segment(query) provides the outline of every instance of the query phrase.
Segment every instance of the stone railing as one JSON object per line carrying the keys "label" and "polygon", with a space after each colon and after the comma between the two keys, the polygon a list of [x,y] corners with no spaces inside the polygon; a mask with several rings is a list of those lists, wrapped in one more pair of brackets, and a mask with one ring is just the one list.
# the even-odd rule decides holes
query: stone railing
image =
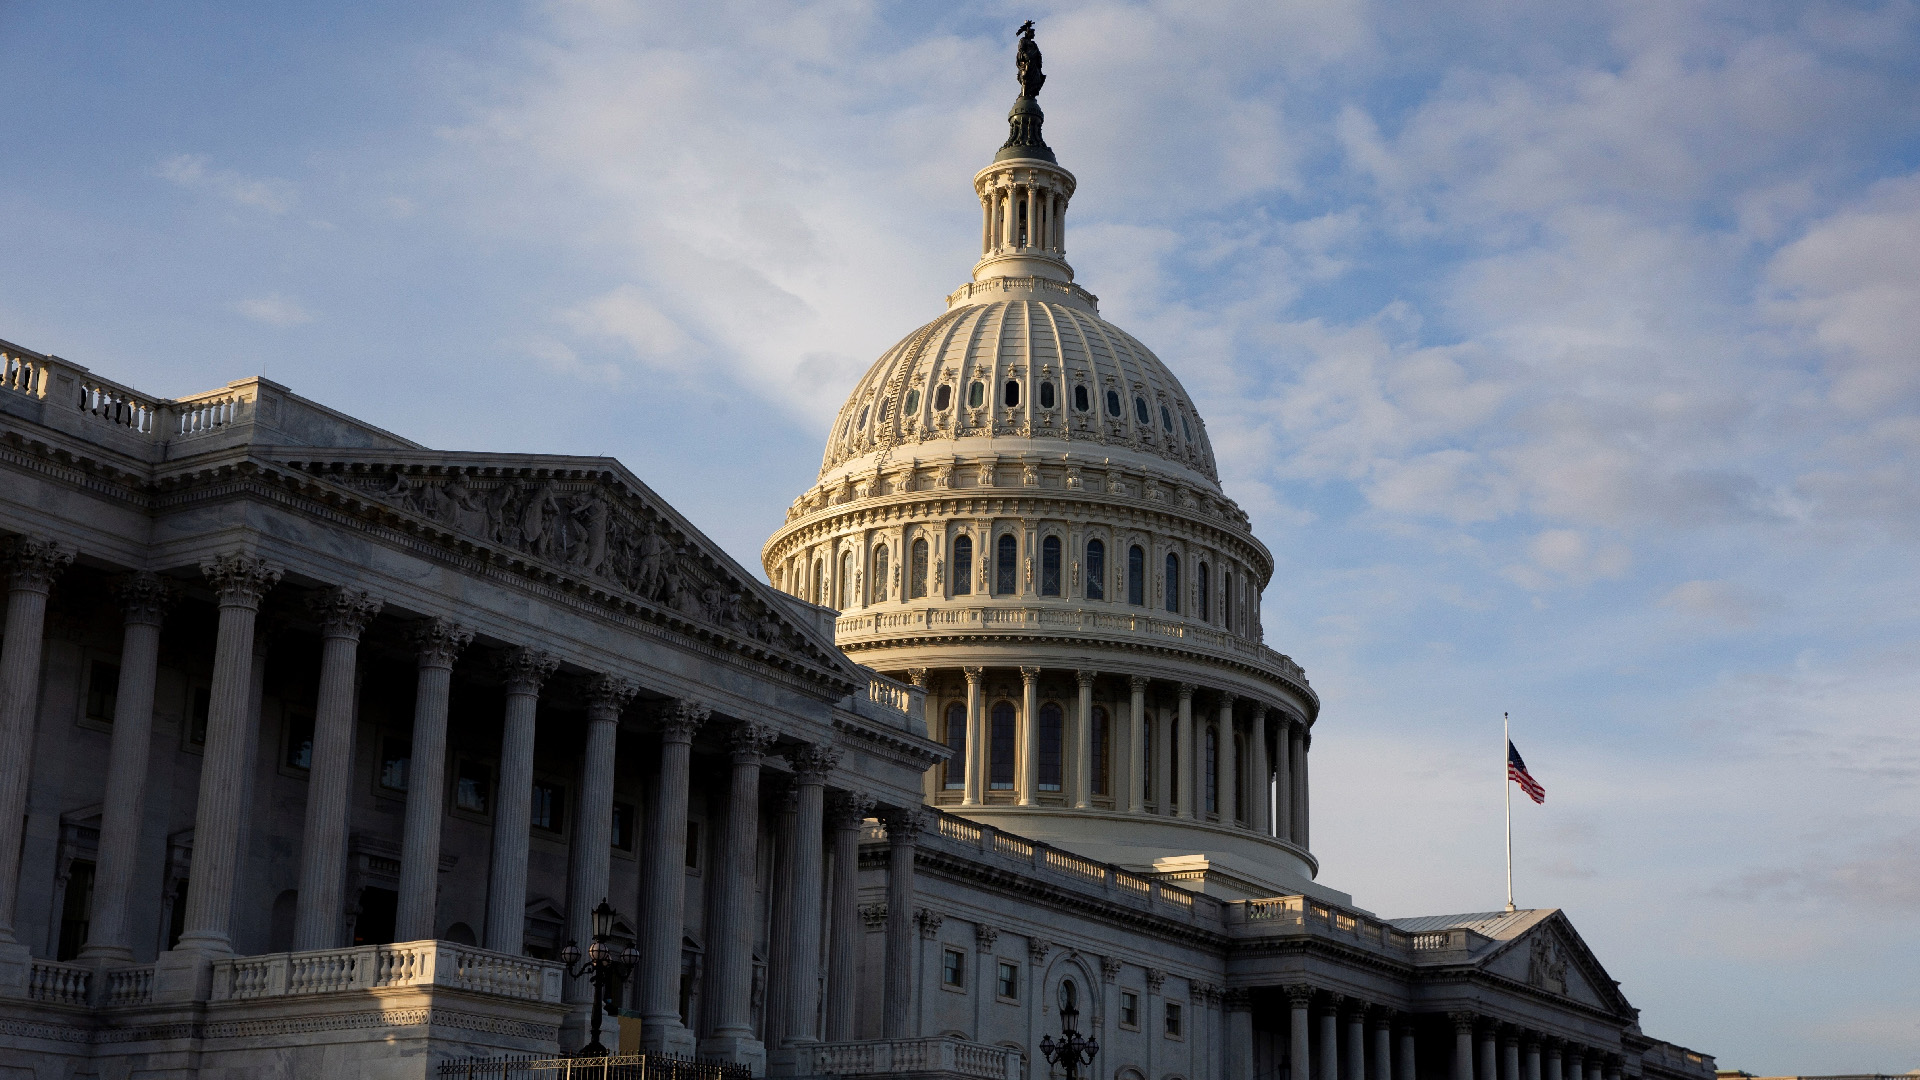
{"label": "stone railing", "polygon": [[854,712],[877,719],[889,726],[923,735],[925,726],[924,712],[925,690],[896,680],[866,668],[868,685],[864,694],[856,691],[846,703]]}
{"label": "stone railing", "polygon": [[[1234,937],[1260,937],[1290,935],[1308,935],[1335,938],[1408,960],[1452,962],[1454,950],[1465,956],[1467,930],[1455,930],[1409,934],[1380,919],[1308,896],[1292,895],[1229,903],[1227,921]],[[1439,955],[1435,950],[1449,950],[1448,955]]]}
{"label": "stone railing", "polygon": [[52,1004],[84,1006],[89,1004],[89,993],[93,973],[91,968],[35,958],[31,964],[27,988],[29,999]]}
{"label": "stone railing", "polygon": [[1131,609],[1110,610],[1061,606],[959,606],[931,605],[903,609],[855,612],[839,616],[835,623],[836,641],[845,646],[871,638],[892,638],[922,634],[1005,632],[1057,633],[1065,637],[1105,637],[1138,642],[1177,643],[1256,666],[1313,693],[1301,665],[1255,640],[1199,622],[1158,616]]}
{"label": "stone railing", "polygon": [[229,388],[175,400],[152,397],[92,374],[83,366],[0,342],[0,390],[39,400],[49,411],[42,419],[54,426],[69,426],[58,422],[63,415],[85,424],[116,429],[147,443],[167,443],[213,432],[242,419],[254,399],[251,393]]}
{"label": "stone railing", "polygon": [[814,1044],[800,1048],[799,1075],[866,1076],[922,1074],[970,1078],[974,1080],[1019,1080],[1022,1056],[1018,1050],[943,1036],[926,1038]]}
{"label": "stone railing", "polygon": [[110,1006],[147,1004],[151,1002],[154,988],[155,967],[151,965],[107,969],[104,973],[105,985],[100,1004]]}
{"label": "stone railing", "polygon": [[230,958],[215,963],[212,1000],[240,1000],[410,986],[434,986],[530,1001],[559,1002],[561,990],[561,965],[436,941],[412,942]]}

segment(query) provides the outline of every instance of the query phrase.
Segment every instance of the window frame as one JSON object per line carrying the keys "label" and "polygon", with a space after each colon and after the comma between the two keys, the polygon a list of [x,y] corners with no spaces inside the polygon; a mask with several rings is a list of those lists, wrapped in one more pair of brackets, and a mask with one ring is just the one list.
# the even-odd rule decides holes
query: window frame
{"label": "window frame", "polygon": [[997,965],[994,987],[996,1001],[1005,1003],[1018,1004],[1021,999],[1021,970],[1022,966],[1019,962],[997,957]]}
{"label": "window frame", "polygon": [[1041,545],[1041,565],[1039,579],[1039,596],[1063,597],[1062,571],[1064,542],[1058,534],[1049,534],[1043,537]]}
{"label": "window frame", "polygon": [[1165,555],[1164,610],[1172,614],[1181,614],[1181,584],[1180,579],[1181,561],[1178,552],[1170,551]]}
{"label": "window frame", "polygon": [[1140,992],[1135,990],[1121,989],[1116,1021],[1118,1026],[1123,1030],[1140,1031]]}
{"label": "window frame", "polygon": [[1019,539],[1013,532],[1003,532],[996,538],[994,569],[994,595],[1003,596],[1017,595],[1021,592],[1020,581]]}
{"label": "window frame", "polygon": [[952,406],[953,394],[953,383],[943,383],[934,390],[932,405],[932,412],[945,412]]}
{"label": "window frame", "polygon": [[[1036,727],[1034,735],[1036,754],[1034,765],[1036,791],[1042,793],[1063,793],[1066,768],[1066,741],[1067,711],[1061,702],[1050,699],[1039,704],[1034,720]],[[1049,753],[1049,722],[1053,723],[1052,742],[1052,762],[1056,778],[1050,785],[1047,781],[1047,773]]]}
{"label": "window frame", "polygon": [[1089,537],[1086,542],[1084,555],[1086,576],[1083,585],[1083,598],[1091,600],[1105,600],[1105,551],[1106,545],[1103,537]]}
{"label": "window frame", "polygon": [[1184,1017],[1183,1002],[1175,1001],[1163,1001],[1163,1038],[1172,1041],[1184,1041]]}
{"label": "window frame", "polygon": [[909,546],[909,579],[906,600],[925,598],[928,594],[928,581],[931,566],[930,545],[925,537],[916,537]]}
{"label": "window frame", "polygon": [[1054,382],[1050,379],[1043,379],[1037,384],[1036,393],[1036,403],[1041,410],[1053,411],[1058,405],[1058,394]]}
{"label": "window frame", "polygon": [[404,798],[408,787],[394,787],[387,782],[386,767],[389,760],[388,745],[389,741],[404,742],[406,749],[403,783],[408,784],[412,783],[412,741],[411,732],[402,732],[391,729],[380,729],[377,733],[376,750],[372,781],[373,790],[376,796]]}
{"label": "window frame", "polygon": [[1124,413],[1121,397],[1117,389],[1109,388],[1106,392],[1106,406],[1108,416],[1113,419],[1120,419]]}
{"label": "window frame", "polygon": [[953,946],[943,946],[940,983],[941,987],[946,990],[962,993],[966,992],[966,954],[964,950]]}
{"label": "window frame", "polygon": [[949,584],[952,595],[971,595],[973,591],[973,565],[974,557],[972,535],[963,533],[955,536],[952,543],[952,579]]}
{"label": "window frame", "polygon": [[1146,554],[1144,544],[1134,543],[1128,547],[1127,582],[1127,602],[1129,606],[1146,607],[1146,584],[1144,571]]}
{"label": "window frame", "polygon": [[[110,733],[114,724],[121,667],[118,657],[110,658],[89,653],[83,665],[83,682],[79,697],[77,722],[82,726]],[[102,699],[105,712],[95,712],[94,705],[96,697]],[[101,680],[102,669],[111,670],[111,676],[109,680]],[[109,682],[104,688],[100,685],[103,681]]]}
{"label": "window frame", "polygon": [[950,750],[950,757],[942,764],[943,772],[941,789],[949,791],[955,790],[964,791],[966,784],[966,765],[967,711],[965,701],[950,701],[943,713],[943,740]]}
{"label": "window frame", "polygon": [[[988,760],[986,769],[988,791],[1016,791],[1018,783],[1018,708],[1009,700],[1003,698],[995,702],[988,710],[987,725]],[[1003,709],[1005,722],[1005,754],[1004,767],[1007,780],[1003,782],[999,780],[1003,763],[1001,754]]]}
{"label": "window frame", "polygon": [[560,827],[556,830],[537,824],[538,800],[530,793],[529,816],[528,826],[531,837],[562,843],[569,839],[574,816],[571,802],[572,790],[571,785],[548,774],[536,772],[531,782],[534,790],[545,786],[556,793],[549,810],[557,813],[560,819]]}
{"label": "window frame", "polygon": [[[455,754],[454,766],[449,771],[448,779],[447,808],[450,815],[478,822],[492,822],[497,801],[498,773],[496,764],[475,754],[461,752]],[[460,785],[463,773],[469,765],[484,769],[486,776],[485,785],[482,794],[485,809],[477,810],[460,805]]]}

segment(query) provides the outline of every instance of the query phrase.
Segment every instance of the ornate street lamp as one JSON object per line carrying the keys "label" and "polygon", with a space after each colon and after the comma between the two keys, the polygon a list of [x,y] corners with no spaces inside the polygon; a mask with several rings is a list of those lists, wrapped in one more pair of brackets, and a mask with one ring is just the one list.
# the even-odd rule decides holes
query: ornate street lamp
{"label": "ornate street lamp", "polygon": [[639,952],[631,946],[616,955],[610,940],[615,912],[604,899],[591,913],[592,940],[584,961],[575,943],[570,940],[562,950],[559,957],[571,979],[589,975],[594,994],[589,1042],[579,1050],[576,1057],[607,1056],[610,1052],[601,1042],[604,1003],[616,999],[620,988],[631,975],[639,960]]}
{"label": "ornate street lamp", "polygon": [[1091,1065],[1098,1050],[1097,1041],[1080,1035],[1077,1031],[1077,985],[1069,978],[1062,981],[1059,990],[1059,1007],[1063,1037],[1057,1043],[1050,1035],[1043,1038],[1039,1047],[1046,1061],[1063,1069],[1066,1080],[1076,1080],[1081,1064]]}

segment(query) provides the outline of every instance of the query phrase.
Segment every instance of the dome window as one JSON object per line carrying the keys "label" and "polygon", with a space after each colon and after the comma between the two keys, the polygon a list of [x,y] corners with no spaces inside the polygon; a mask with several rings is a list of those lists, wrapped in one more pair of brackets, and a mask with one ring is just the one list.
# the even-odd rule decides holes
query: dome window
{"label": "dome window", "polygon": [[1187,442],[1191,443],[1193,439],[1191,428],[1186,415],[1182,413],[1181,418],[1181,426],[1184,438]]}
{"label": "dome window", "polygon": [[920,392],[918,388],[909,390],[905,398],[903,413],[910,416],[918,412],[920,401]]}
{"label": "dome window", "polygon": [[1017,542],[1013,534],[1002,534],[999,538],[997,544],[995,592],[1000,595],[1012,595],[1018,591],[1018,565]]}
{"label": "dome window", "polygon": [[961,536],[955,539],[953,546],[953,571],[952,594],[957,595],[972,594],[973,547],[971,537]]}
{"label": "dome window", "polygon": [[1144,427],[1151,427],[1151,419],[1149,407],[1143,396],[1135,396],[1135,412],[1137,423]]}
{"label": "dome window", "polygon": [[870,409],[870,407],[863,407],[858,419],[856,427],[862,430],[866,427]]}
{"label": "dome window", "polygon": [[1105,546],[1102,540],[1096,538],[1088,541],[1086,547],[1086,579],[1085,594],[1086,598],[1095,600],[1104,599],[1104,568]]}
{"label": "dome window", "polygon": [[1055,385],[1050,381],[1044,381],[1038,387],[1038,400],[1041,408],[1050,410],[1055,408],[1056,402]]}
{"label": "dome window", "polygon": [[935,390],[933,407],[935,411],[945,411],[951,405],[951,385],[941,385]]}
{"label": "dome window", "polygon": [[1020,383],[1016,380],[1007,380],[1003,388],[1003,406],[1010,408],[1019,407],[1021,396]]}
{"label": "dome window", "polygon": [[1061,580],[1062,545],[1059,536],[1048,536],[1043,540],[1040,582],[1040,595],[1057,597],[1062,594]]}
{"label": "dome window", "polygon": [[1145,552],[1140,545],[1132,545],[1128,551],[1127,581],[1128,603],[1137,606],[1145,606]]}
{"label": "dome window", "polygon": [[1170,552],[1166,555],[1165,570],[1164,609],[1171,613],[1179,613],[1181,607],[1180,570],[1180,561],[1178,555]]}
{"label": "dome window", "polygon": [[921,598],[927,596],[927,585],[929,566],[929,549],[927,541],[923,538],[916,538],[910,548],[910,560],[907,586],[910,598]]}
{"label": "dome window", "polygon": [[967,394],[967,403],[969,407],[976,408],[981,407],[984,402],[984,386],[982,382],[976,380],[969,383]]}
{"label": "dome window", "polygon": [[1090,399],[1087,387],[1083,384],[1074,386],[1074,402],[1076,410],[1082,412],[1090,411]]}
{"label": "dome window", "polygon": [[1115,390],[1109,389],[1106,394],[1106,406],[1108,415],[1115,418],[1120,417],[1122,412],[1120,394]]}
{"label": "dome window", "polygon": [[1173,429],[1172,417],[1169,408],[1163,404],[1160,409],[1160,413],[1164,430],[1171,436]]}

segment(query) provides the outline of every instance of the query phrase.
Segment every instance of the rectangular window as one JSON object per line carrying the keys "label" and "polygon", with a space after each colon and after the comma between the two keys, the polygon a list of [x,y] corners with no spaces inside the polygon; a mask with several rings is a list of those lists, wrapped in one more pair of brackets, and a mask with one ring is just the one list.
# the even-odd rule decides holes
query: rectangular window
{"label": "rectangular window", "polygon": [[942,981],[945,986],[957,989],[964,988],[965,970],[965,954],[958,949],[947,949],[943,951]]}
{"label": "rectangular window", "polygon": [[998,539],[996,565],[996,583],[995,590],[998,595],[1012,595],[1018,591],[1018,570],[1017,541],[1013,535],[1004,534]]}
{"label": "rectangular window", "polygon": [[531,825],[534,829],[556,835],[564,833],[566,788],[562,785],[536,779],[532,786]]}
{"label": "rectangular window", "polygon": [[287,712],[285,725],[286,737],[283,759],[284,767],[302,771],[310,769],[314,734],[314,719],[310,714]]}
{"label": "rectangular window", "polygon": [[1097,796],[1107,796],[1111,794],[1109,790],[1109,767],[1110,757],[1108,749],[1109,731],[1109,712],[1104,706],[1094,706],[1091,712],[1090,750],[1092,757],[1091,768],[1092,793]]}
{"label": "rectangular window", "polygon": [[70,863],[70,867],[63,904],[56,955],[56,960],[63,962],[75,959],[88,939],[95,866],[91,861],[75,860]]}
{"label": "rectangular window", "polygon": [[972,593],[973,561],[973,550],[971,537],[959,536],[954,540],[953,549],[952,594],[957,595],[967,595]]}
{"label": "rectangular window", "polygon": [[1120,996],[1120,1025],[1124,1028],[1137,1030],[1139,1025],[1139,999],[1136,993],[1128,991],[1123,991]]}
{"label": "rectangular window", "polygon": [[411,739],[385,735],[382,739],[378,783],[381,788],[397,792],[407,791],[410,768]]}
{"label": "rectangular window", "polygon": [[459,760],[456,770],[454,793],[454,807],[458,810],[481,815],[490,814],[491,770],[488,765],[464,757]]}
{"label": "rectangular window", "polygon": [[1019,969],[1016,964],[1002,961],[998,965],[997,994],[1000,998],[1016,1002],[1019,997]]}
{"label": "rectangular window", "polygon": [[94,660],[90,665],[86,702],[86,718],[109,723],[113,721],[117,703],[117,688],[120,672],[118,665],[104,661]]}
{"label": "rectangular window", "polygon": [[1042,545],[1041,576],[1041,595],[1058,596],[1062,595],[1061,584],[1061,563],[1062,559],[1061,542],[1058,537],[1047,537]]}
{"label": "rectangular window", "polygon": [[685,853],[684,864],[687,869],[698,870],[700,863],[700,827],[699,822],[689,820],[687,824],[685,839]]}
{"label": "rectangular window", "polygon": [[1145,606],[1145,577],[1144,573],[1145,557],[1143,549],[1136,545],[1129,548],[1128,557],[1128,603],[1137,606]]}
{"label": "rectangular window", "polygon": [[1105,546],[1101,540],[1095,539],[1087,543],[1085,569],[1086,573],[1085,594],[1087,598],[1096,600],[1104,598],[1104,564]]}
{"label": "rectangular window", "polygon": [[1174,1002],[1166,1002],[1165,1007],[1165,1035],[1169,1038],[1179,1038],[1182,1033],[1181,1004]]}
{"label": "rectangular window", "polygon": [[[210,709],[210,688],[203,686],[194,688],[187,723],[187,743],[192,746],[204,746]],[[311,721],[309,719],[309,748],[310,750]]]}
{"label": "rectangular window", "polygon": [[635,809],[632,804],[617,801],[613,804],[610,837],[611,846],[618,850],[629,852],[633,851],[634,841]]}

